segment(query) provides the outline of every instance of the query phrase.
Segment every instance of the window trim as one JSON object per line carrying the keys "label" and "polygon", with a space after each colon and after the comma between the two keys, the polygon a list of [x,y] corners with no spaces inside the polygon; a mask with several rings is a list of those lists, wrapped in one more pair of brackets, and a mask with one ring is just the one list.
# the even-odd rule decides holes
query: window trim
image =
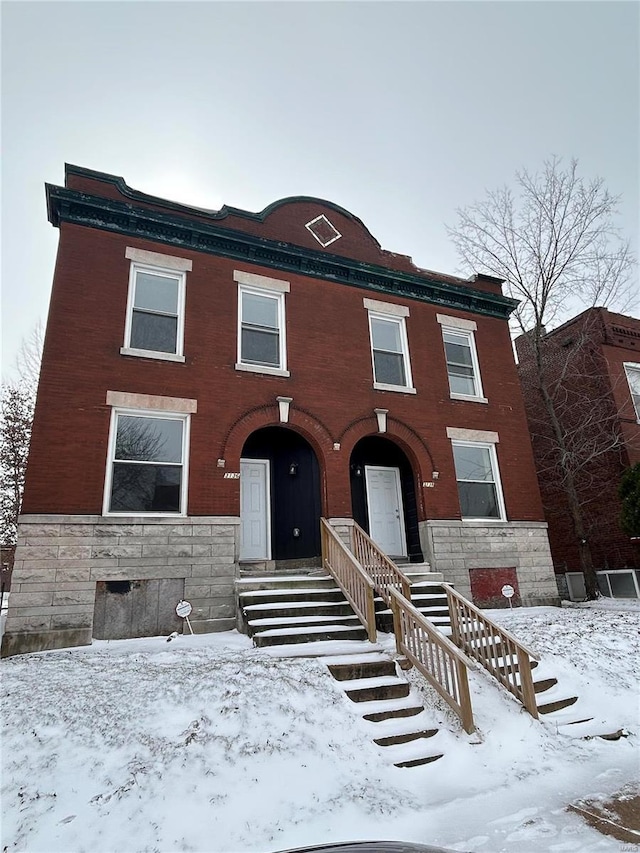
{"label": "window trim", "polygon": [[[487,404],[488,400],[484,395],[476,343],[475,339],[476,323],[462,318],[450,317],[445,315],[437,314],[437,321],[441,325],[443,346],[449,389],[449,394],[451,399]],[[476,389],[476,394],[465,394],[453,391],[451,387],[451,376],[449,370],[449,363],[447,357],[445,336],[447,332],[466,338],[469,344],[473,373],[473,379]]]}
{"label": "window trim", "polygon": [[[507,517],[496,447],[498,440],[497,434],[488,432],[467,430],[456,430],[448,427],[447,433],[451,441],[453,463],[462,522],[498,523],[508,521]],[[499,517],[463,516],[458,483],[463,482],[475,482],[467,480],[458,480],[455,462],[455,446],[468,447],[478,447],[489,451],[494,486],[496,491],[496,499],[499,513]],[[472,435],[476,434],[477,438],[463,438],[458,436],[466,434]],[[485,435],[488,440],[481,440]]]}
{"label": "window trim", "polygon": [[[124,343],[119,352],[123,355],[184,363],[184,335],[185,313],[186,275],[187,269],[191,269],[191,262],[180,259],[149,252],[133,251],[128,248],[124,254],[131,260],[129,275],[124,336]],[[162,277],[177,279],[178,283],[176,345],[176,353],[136,348],[131,346],[131,336],[133,321],[134,304],[137,274],[143,272]],[[144,260],[145,256],[161,258],[166,258],[166,266],[161,266]],[[175,267],[171,264],[172,260],[176,262]]]}
{"label": "window trim", "polygon": [[[629,375],[630,371],[637,373],[640,379],[640,363],[634,362],[623,362],[623,366],[625,371],[625,376],[627,381],[632,407],[636,416],[636,422],[640,424],[640,396],[634,394],[633,389],[629,380]],[[636,396],[638,396],[638,401],[636,404]]]}
{"label": "window trim", "polygon": [[[143,409],[113,406],[111,411],[110,418],[103,501],[102,515],[110,517],[144,517],[183,518],[187,516],[190,434],[190,413],[170,412],[160,408],[149,408]],[[182,460],[180,465],[182,472],[180,495],[180,512],[168,512],[112,511],[110,507],[115,449],[118,418],[119,416],[150,417],[155,419],[172,420],[178,420],[183,423],[182,440]]]}
{"label": "window trim", "polygon": [[[372,305],[376,300],[365,300],[368,316],[369,337],[373,382],[374,389],[379,390],[411,394],[417,394],[413,382],[406,325],[406,318],[409,314],[409,310],[403,306],[392,306],[401,310],[388,313],[373,308]],[[394,323],[400,328],[400,341],[404,363],[406,385],[399,385],[380,382],[376,380],[373,338],[372,320],[381,320]],[[383,306],[385,303],[376,303]]]}
{"label": "window trim", "polygon": [[[290,373],[287,366],[286,314],[285,295],[289,290],[289,283],[261,276],[234,271],[234,280],[238,282],[237,317],[237,357],[235,369],[241,371],[289,377]],[[279,365],[263,365],[242,361],[242,301],[244,292],[276,300],[277,304],[279,348]]]}

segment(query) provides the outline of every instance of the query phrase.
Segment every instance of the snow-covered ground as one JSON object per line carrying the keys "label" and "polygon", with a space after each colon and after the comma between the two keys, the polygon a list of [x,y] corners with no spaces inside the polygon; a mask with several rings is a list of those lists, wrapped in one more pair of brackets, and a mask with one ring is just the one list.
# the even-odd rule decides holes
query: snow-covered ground
{"label": "snow-covered ground", "polygon": [[492,615],[544,658],[544,665],[559,674],[563,687],[578,694],[594,716],[631,733],[617,741],[569,738],[550,722],[536,722],[482,672],[470,673],[477,733],[464,735],[451,713],[413,670],[409,675],[435,723],[450,730],[440,735],[445,757],[429,765],[399,770],[371,740],[371,724],[362,720],[320,660],[278,658],[251,647],[250,640],[236,633],[166,639],[96,642],[89,648],[44,653],[3,660],[2,849],[8,853],[112,853],[273,851],[325,841],[364,839],[401,839],[441,845],[457,851],[527,853],[604,853],[624,849],[624,845],[591,829],[565,806],[578,798],[604,798],[626,785],[637,785],[639,757],[640,610],[635,602],[617,601],[581,606],[494,611]]}

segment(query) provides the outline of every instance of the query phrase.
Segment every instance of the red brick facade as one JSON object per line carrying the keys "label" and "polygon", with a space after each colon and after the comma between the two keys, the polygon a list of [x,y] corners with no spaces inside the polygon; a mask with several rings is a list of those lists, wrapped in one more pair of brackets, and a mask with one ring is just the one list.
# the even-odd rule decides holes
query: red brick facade
{"label": "red brick facade", "polygon": [[[542,510],[508,324],[512,302],[502,295],[499,280],[480,275],[469,281],[416,268],[408,257],[384,251],[359,219],[333,203],[309,198],[284,199],[257,215],[230,208],[208,213],[137,193],[115,177],[68,166],[66,187],[47,186],[50,221],[61,230],[33,430],[16,567],[23,577],[9,622],[7,646],[36,648],[91,641],[95,583],[126,579],[178,579],[194,602],[193,622],[197,630],[217,630],[233,625],[241,508],[240,460],[249,439],[270,435],[264,428],[277,427],[301,435],[316,457],[320,514],[335,521],[366,515],[355,470],[384,448],[403,477],[409,559],[424,559],[469,594],[469,569],[516,567],[524,604],[556,600]],[[102,515],[114,394],[148,396],[189,406],[188,497],[178,518]],[[123,353],[132,253],[157,252],[185,271],[184,360]],[[283,288],[288,375],[238,368],[238,276]],[[452,444],[482,442],[497,455],[496,488],[503,496],[503,511],[493,519],[462,519]],[[374,387],[369,319],[370,299],[403,321],[414,387],[389,390]],[[473,399],[451,393],[442,331],[449,323],[474,340],[482,388]],[[324,214],[340,236],[324,249],[306,226]],[[77,586],[64,597],[56,585],[60,580]],[[290,399],[288,418],[283,419],[278,397]],[[387,423],[380,427],[375,410],[385,410]]]}
{"label": "red brick facade", "polygon": [[[618,495],[620,478],[625,468],[640,461],[640,424],[633,403],[624,364],[640,366],[640,320],[594,307],[546,335],[543,350],[550,380],[557,380],[564,368],[563,387],[571,404],[559,408],[562,425],[569,431],[594,421],[584,430],[585,437],[592,436],[597,448],[602,448],[616,433],[620,440],[610,452],[600,454],[579,472],[577,482],[594,563],[597,569],[615,569],[640,566],[640,550],[619,527],[620,506]],[[554,479],[544,472],[548,461],[542,457],[548,449],[544,426],[540,422],[543,409],[534,385],[530,351],[523,336],[517,343],[520,369],[532,434],[534,451],[541,470],[540,484],[549,530],[550,543],[556,572],[580,571],[579,555],[566,497],[554,484]],[[606,425],[596,440],[598,423]]]}

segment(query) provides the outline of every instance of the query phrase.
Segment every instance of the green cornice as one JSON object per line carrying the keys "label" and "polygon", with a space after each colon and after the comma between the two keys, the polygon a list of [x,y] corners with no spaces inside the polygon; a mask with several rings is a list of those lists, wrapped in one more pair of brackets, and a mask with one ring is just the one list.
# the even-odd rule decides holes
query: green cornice
{"label": "green cornice", "polygon": [[45,184],[49,221],[58,228],[63,221],[229,258],[275,269],[338,282],[376,292],[424,302],[506,320],[518,302],[498,294],[493,294],[419,275],[415,275],[326,253],[315,252],[289,243],[269,240],[211,223],[204,223],[173,212],[165,213],[53,185]]}

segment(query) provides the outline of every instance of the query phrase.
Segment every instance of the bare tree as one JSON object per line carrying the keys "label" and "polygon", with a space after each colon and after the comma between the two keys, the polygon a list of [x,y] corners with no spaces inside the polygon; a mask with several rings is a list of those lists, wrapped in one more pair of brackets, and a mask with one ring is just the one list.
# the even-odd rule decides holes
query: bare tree
{"label": "bare tree", "polygon": [[17,522],[23,493],[33,414],[33,404],[28,394],[15,386],[3,385],[1,395],[0,446],[0,539],[3,545],[16,543]]}
{"label": "bare tree", "polygon": [[[448,230],[464,264],[471,271],[481,270],[505,280],[505,292],[520,301],[513,318],[524,336],[520,350],[528,356],[526,372],[520,373],[537,398],[530,423],[539,476],[551,481],[566,498],[589,598],[597,597],[597,585],[584,511],[585,483],[595,476],[594,460],[621,447],[608,397],[598,383],[584,382],[591,369],[599,373],[603,365],[589,367],[584,357],[589,340],[587,333],[567,348],[549,346],[546,329],[562,322],[574,312],[595,306],[612,307],[622,312],[630,308],[635,295],[631,280],[635,262],[615,223],[619,199],[609,193],[601,179],[587,181],[579,175],[576,159],[565,166],[559,158],[546,161],[540,173],[516,172],[515,189],[505,187],[487,193],[485,200],[458,211],[458,224]],[[580,402],[577,398],[581,384],[584,392]]]}
{"label": "bare tree", "polygon": [[41,321],[38,321],[28,336],[22,340],[15,362],[15,366],[18,379],[18,387],[35,402],[39,378],[44,338],[44,331]]}
{"label": "bare tree", "polygon": [[38,323],[27,338],[23,340],[16,358],[15,368],[16,378],[2,382],[0,389],[0,539],[3,545],[15,543],[17,532],[17,520],[19,515],[23,492],[42,352],[43,338],[42,324]]}

